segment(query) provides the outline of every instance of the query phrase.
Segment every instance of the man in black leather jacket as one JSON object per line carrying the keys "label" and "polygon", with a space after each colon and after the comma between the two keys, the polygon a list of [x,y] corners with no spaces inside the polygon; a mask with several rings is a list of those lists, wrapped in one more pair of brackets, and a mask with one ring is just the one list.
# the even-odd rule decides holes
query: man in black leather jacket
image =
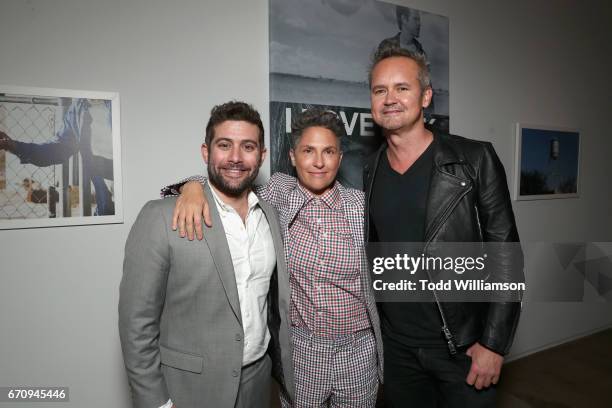
{"label": "man in black leather jacket", "polygon": [[[388,44],[377,49],[370,73],[371,100],[373,120],[382,128],[386,141],[364,170],[366,197],[365,235],[369,242],[423,242],[426,248],[434,243],[447,242],[482,242],[518,243],[519,239],[509,196],[504,169],[491,144],[428,130],[423,123],[423,110],[429,105],[432,95],[427,64],[423,55]],[[495,405],[495,385],[499,378],[504,355],[509,351],[519,319],[521,305],[517,300],[504,302],[440,302],[434,291],[431,303],[379,303],[385,358],[384,393],[386,406],[451,407],[487,407]],[[522,278],[523,259],[519,244],[509,244],[508,250],[496,253],[495,270],[497,280],[515,279],[517,271]]]}

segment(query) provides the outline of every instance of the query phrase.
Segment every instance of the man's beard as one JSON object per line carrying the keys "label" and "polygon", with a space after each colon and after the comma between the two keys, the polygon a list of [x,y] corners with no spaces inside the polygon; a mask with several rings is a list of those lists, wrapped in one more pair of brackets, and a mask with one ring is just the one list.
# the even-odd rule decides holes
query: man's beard
{"label": "man's beard", "polygon": [[[212,184],[221,192],[229,196],[238,197],[248,189],[250,189],[258,174],[259,166],[259,162],[253,171],[244,179],[240,183],[236,185],[229,183],[217,170],[209,161],[207,168],[209,179]],[[235,169],[240,170],[244,170],[248,169],[239,164],[235,165],[229,163],[222,167],[227,170]]]}

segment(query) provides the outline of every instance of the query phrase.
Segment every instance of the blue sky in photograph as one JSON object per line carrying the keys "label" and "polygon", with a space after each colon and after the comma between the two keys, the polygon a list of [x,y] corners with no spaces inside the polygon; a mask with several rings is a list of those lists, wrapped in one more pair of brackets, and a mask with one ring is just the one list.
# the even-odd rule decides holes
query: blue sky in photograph
{"label": "blue sky in photograph", "polygon": [[[579,136],[578,132],[524,128],[522,129],[521,150],[521,172],[538,171],[548,176],[548,186],[553,188],[562,180],[572,177],[577,178],[578,172],[579,140]],[[559,155],[556,160],[551,158],[551,142],[555,139],[559,140]]]}

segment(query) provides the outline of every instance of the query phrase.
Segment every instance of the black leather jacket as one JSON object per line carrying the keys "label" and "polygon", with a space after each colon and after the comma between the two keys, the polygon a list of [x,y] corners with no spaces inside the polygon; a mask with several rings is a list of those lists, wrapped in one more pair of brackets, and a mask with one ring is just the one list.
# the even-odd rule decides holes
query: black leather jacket
{"label": "black leather jacket", "polygon": [[[519,242],[518,234],[506,181],[505,171],[491,144],[448,134],[434,132],[435,141],[434,164],[427,204],[425,232],[426,254],[431,254],[427,248],[437,242]],[[440,314],[442,326],[451,354],[455,353],[457,347],[466,347],[476,342],[502,355],[509,351],[519,319],[521,307],[520,301],[485,303],[464,302],[442,303],[435,296]],[[374,241],[370,227],[369,207],[373,183],[381,155],[387,150],[384,143],[373,158],[369,161],[364,170],[364,184],[366,197],[365,236],[370,243]],[[516,276],[517,270],[523,280],[523,257],[519,245],[513,245],[511,250],[520,252],[496,254],[496,273]]]}

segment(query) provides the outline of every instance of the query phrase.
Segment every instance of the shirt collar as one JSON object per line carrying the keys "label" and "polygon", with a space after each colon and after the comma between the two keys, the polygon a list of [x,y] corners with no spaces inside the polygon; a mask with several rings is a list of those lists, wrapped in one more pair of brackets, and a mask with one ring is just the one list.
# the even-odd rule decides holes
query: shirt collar
{"label": "shirt collar", "polygon": [[[218,208],[222,215],[232,212],[237,213],[237,211],[232,207],[224,202],[220,197],[215,187],[210,183],[209,184],[210,188],[215,202]],[[248,202],[248,206],[249,212],[256,206],[259,204],[259,200],[256,194],[251,190],[250,190],[247,197]]]}
{"label": "shirt collar", "polygon": [[319,196],[314,194],[304,187],[298,181],[298,188],[300,192],[304,195],[305,199],[305,204],[313,200],[319,200],[330,208],[333,209],[342,209],[340,192],[338,187],[339,185],[338,181],[336,180],[331,188],[323,194]]}

